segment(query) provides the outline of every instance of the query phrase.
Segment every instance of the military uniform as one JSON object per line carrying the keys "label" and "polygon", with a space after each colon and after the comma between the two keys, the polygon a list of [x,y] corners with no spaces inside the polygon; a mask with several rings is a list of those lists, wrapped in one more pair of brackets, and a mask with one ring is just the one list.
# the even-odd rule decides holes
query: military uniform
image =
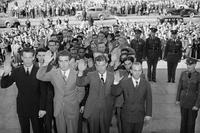
{"label": "military uniform", "polygon": [[[139,38],[135,38],[131,41],[130,45],[131,43],[131,49],[132,47],[135,51],[136,55],[135,58],[136,56],[136,61],[141,63],[142,65],[142,59],[144,59],[145,53],[145,41],[143,39]],[[135,33],[141,34],[141,31],[140,30],[136,30]]]}
{"label": "military uniform", "polygon": [[[153,39],[150,35],[150,37],[146,39],[145,54],[146,52],[147,62],[148,68],[148,72],[147,76],[149,81],[153,81],[156,82],[156,69],[159,57],[161,60],[162,55],[161,46],[161,42],[159,38],[157,37],[153,37]],[[153,67],[153,71],[152,69]]]}
{"label": "military uniform", "polygon": [[[200,107],[200,73],[195,70],[194,72],[186,71],[182,72],[181,76],[179,81],[177,94],[176,101],[180,101],[181,115],[181,126],[180,133],[194,133],[195,131],[195,122],[197,117],[198,111],[193,109],[194,106],[198,108]],[[194,59],[187,59],[187,62],[191,64],[192,64]]]}
{"label": "military uniform", "polygon": [[164,58],[167,62],[168,76],[168,82],[173,82],[174,84],[175,80],[175,76],[176,70],[178,63],[181,59],[182,55],[182,42],[178,39],[169,39],[166,44],[165,52],[164,54]]}

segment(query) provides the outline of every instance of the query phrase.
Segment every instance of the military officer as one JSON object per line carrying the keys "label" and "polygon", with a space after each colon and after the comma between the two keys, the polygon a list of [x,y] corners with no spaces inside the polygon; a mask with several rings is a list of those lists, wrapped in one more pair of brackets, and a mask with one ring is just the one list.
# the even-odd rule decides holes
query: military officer
{"label": "military officer", "polygon": [[175,82],[175,76],[176,70],[178,63],[179,62],[180,62],[182,55],[182,42],[177,37],[177,32],[179,31],[175,30],[171,30],[171,39],[170,39],[167,41],[165,50],[164,55],[164,60],[168,61],[167,62],[168,74],[168,82],[176,83]]}
{"label": "military officer", "polygon": [[144,59],[145,53],[145,41],[140,37],[142,32],[140,29],[135,29],[135,38],[132,40],[130,44],[131,44],[131,48],[133,48],[135,50],[136,54],[136,61],[141,63],[142,65],[142,60]]}
{"label": "military officer", "polygon": [[148,67],[148,71],[147,76],[149,81],[157,82],[156,81],[156,71],[158,60],[160,60],[162,56],[161,45],[161,40],[155,35],[157,31],[157,28],[155,27],[151,27],[150,30],[151,30],[149,38],[146,39],[145,51],[147,62]]}
{"label": "military officer", "polygon": [[197,59],[191,58],[191,57],[186,59],[187,69],[187,70],[182,72],[180,78],[178,86],[177,96],[176,99],[176,104],[180,104],[181,118],[181,122],[180,133],[194,133],[195,131],[195,121],[197,117],[198,112],[200,105],[200,74],[199,72],[195,70],[196,62],[197,64]]}

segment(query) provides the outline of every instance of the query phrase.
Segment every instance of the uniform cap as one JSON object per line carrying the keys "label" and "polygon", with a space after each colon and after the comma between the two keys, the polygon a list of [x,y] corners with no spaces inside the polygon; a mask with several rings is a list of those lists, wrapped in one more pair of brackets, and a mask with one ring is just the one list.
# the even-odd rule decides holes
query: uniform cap
{"label": "uniform cap", "polygon": [[157,32],[157,28],[154,26],[150,28],[151,32],[157,33],[155,32]]}
{"label": "uniform cap", "polygon": [[175,29],[171,30],[171,34],[177,34],[178,30],[173,30]]}
{"label": "uniform cap", "polygon": [[199,60],[191,57],[188,57],[186,60],[186,64],[189,65],[196,64],[198,61]]}
{"label": "uniform cap", "polygon": [[135,29],[134,32],[137,34],[141,34],[143,32],[139,29]]}

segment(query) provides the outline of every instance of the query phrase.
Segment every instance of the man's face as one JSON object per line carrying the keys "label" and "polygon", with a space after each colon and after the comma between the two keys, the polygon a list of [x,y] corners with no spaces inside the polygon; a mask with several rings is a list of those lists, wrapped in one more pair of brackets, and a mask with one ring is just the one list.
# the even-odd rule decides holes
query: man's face
{"label": "man's face", "polygon": [[140,38],[141,33],[140,35],[140,33],[136,33],[135,36],[136,38]]}
{"label": "man's face", "polygon": [[196,64],[193,64],[189,65],[188,63],[187,67],[188,71],[194,71],[196,66]]}
{"label": "man's face", "polygon": [[154,32],[149,33],[151,34],[151,36],[155,37],[155,34],[157,33]]}
{"label": "man's face", "polygon": [[84,49],[80,49],[78,52],[78,53],[80,57],[84,57],[85,53],[85,50]]}
{"label": "man's face", "polygon": [[69,56],[59,56],[58,61],[59,66],[61,70],[65,71],[69,69],[69,65],[70,59],[69,61]]}
{"label": "man's face", "polygon": [[105,37],[105,35],[101,33],[98,34],[98,39],[101,40],[103,40]]}
{"label": "man's face", "polygon": [[98,44],[98,51],[99,51],[104,53],[106,49],[106,47],[104,43],[100,43],[102,44]]}
{"label": "man's face", "polygon": [[175,39],[176,38],[176,34],[171,34],[172,39]]}
{"label": "man's face", "polygon": [[32,52],[23,52],[22,56],[21,57],[23,61],[24,66],[28,67],[32,66],[34,58],[35,58]]}
{"label": "man's face", "polygon": [[124,65],[127,71],[130,71],[132,64],[133,63],[129,60],[126,60],[124,63]]}
{"label": "man's face", "polygon": [[46,52],[38,52],[37,57],[35,58],[37,58],[39,63],[43,63],[44,61],[44,59]]}
{"label": "man's face", "polygon": [[74,46],[78,45],[78,41],[73,41],[72,44]]}
{"label": "man's face", "polygon": [[97,62],[95,63],[96,69],[100,74],[104,74],[106,70],[107,66],[107,65],[106,61],[99,61],[101,62]]}
{"label": "man's face", "polygon": [[80,38],[78,38],[78,44],[81,45],[83,40]]}
{"label": "man's face", "polygon": [[58,48],[58,44],[55,42],[49,42],[48,47],[51,52],[57,52]]}
{"label": "man's face", "polygon": [[76,49],[72,49],[70,50],[72,57],[76,57],[77,55],[77,50]]}
{"label": "man's face", "polygon": [[132,65],[131,73],[132,73],[133,78],[137,79],[135,80],[139,79],[142,73],[142,66],[140,65]]}
{"label": "man's face", "polygon": [[97,35],[93,35],[92,39],[95,41],[96,40],[98,40],[98,36]]}

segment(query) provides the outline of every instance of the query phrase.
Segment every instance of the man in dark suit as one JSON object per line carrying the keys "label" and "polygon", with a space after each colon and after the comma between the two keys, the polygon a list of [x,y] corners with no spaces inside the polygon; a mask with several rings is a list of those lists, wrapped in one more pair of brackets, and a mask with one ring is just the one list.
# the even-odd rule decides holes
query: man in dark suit
{"label": "man in dark suit", "polygon": [[157,32],[157,28],[155,27],[151,27],[150,30],[151,30],[150,37],[146,39],[146,43],[145,50],[147,60],[148,70],[147,76],[149,81],[157,82],[156,81],[156,70],[158,61],[162,58],[161,43],[160,38],[156,37],[155,34]]}
{"label": "man in dark suit", "polygon": [[79,69],[77,81],[77,85],[80,86],[85,86],[89,84],[90,85],[88,98],[87,99],[84,112],[84,117],[88,120],[90,133],[109,133],[109,128],[112,116],[112,112],[114,103],[114,98],[111,94],[111,87],[114,81],[114,74],[106,70],[107,69],[108,61],[106,56],[104,55],[100,55],[95,58],[95,63],[96,69],[94,72],[90,72],[87,76],[83,76],[83,73],[87,66],[85,62],[83,61],[79,61],[78,68]]}
{"label": "man in dark suit", "polygon": [[15,82],[18,89],[17,102],[17,112],[22,133],[30,133],[30,122],[31,120],[33,131],[35,133],[40,133],[40,126],[38,117],[41,118],[46,114],[46,111],[44,110],[45,106],[45,98],[46,100],[45,88],[43,88],[43,82],[36,79],[36,74],[38,70],[38,66],[37,68],[33,63],[35,52],[33,49],[28,48],[23,50],[22,49],[21,55],[22,53],[21,57],[23,61],[23,65],[22,65],[17,68],[13,70],[12,69],[10,65],[8,64],[4,66],[4,72],[3,76],[1,80],[1,86],[2,88],[6,88],[10,86]]}
{"label": "man in dark suit", "polygon": [[150,85],[145,79],[141,78],[142,70],[142,65],[138,62],[134,62],[131,70],[132,76],[125,79],[122,79],[124,78],[120,76],[120,74],[116,72],[115,77],[114,85],[112,89],[112,95],[119,96],[122,92],[124,95],[124,102],[121,113],[122,125],[122,132],[125,133],[142,133],[142,131],[144,123],[149,122],[152,116],[152,96],[151,87]]}
{"label": "man in dark suit", "polygon": [[187,66],[187,70],[182,72],[180,78],[178,85],[178,87],[176,99],[176,104],[180,104],[181,118],[181,122],[180,133],[195,133],[195,123],[198,113],[198,111],[200,107],[200,74],[195,68],[198,60],[193,58],[188,58],[186,61]]}
{"label": "man in dark suit", "polygon": [[168,61],[167,62],[168,76],[168,82],[176,83],[175,82],[175,76],[176,70],[178,63],[179,62],[181,61],[182,53],[182,44],[181,40],[177,38],[177,32],[179,31],[175,30],[171,30],[171,39],[170,39],[167,41],[164,55],[164,60]]}

